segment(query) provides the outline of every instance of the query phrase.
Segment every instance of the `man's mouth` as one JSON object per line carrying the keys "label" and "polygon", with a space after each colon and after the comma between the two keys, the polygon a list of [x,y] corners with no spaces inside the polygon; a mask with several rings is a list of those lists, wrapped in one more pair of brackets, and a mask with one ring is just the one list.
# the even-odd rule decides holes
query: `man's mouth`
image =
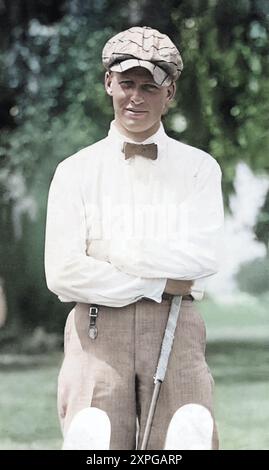
{"label": "man's mouth", "polygon": [[147,111],[145,110],[138,110],[130,108],[126,108],[126,111],[132,115],[137,115],[135,116],[142,115],[143,115],[147,113]]}

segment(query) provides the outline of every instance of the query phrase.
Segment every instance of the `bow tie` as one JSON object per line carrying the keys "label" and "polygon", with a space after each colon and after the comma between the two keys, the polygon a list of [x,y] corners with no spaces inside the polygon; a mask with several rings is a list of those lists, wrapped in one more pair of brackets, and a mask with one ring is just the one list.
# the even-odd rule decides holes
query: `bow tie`
{"label": "bow tie", "polygon": [[152,143],[150,144],[137,144],[128,142],[124,142],[123,147],[123,151],[125,155],[125,159],[128,159],[137,155],[138,156],[142,156],[153,160],[157,159],[158,151],[158,149],[157,144]]}

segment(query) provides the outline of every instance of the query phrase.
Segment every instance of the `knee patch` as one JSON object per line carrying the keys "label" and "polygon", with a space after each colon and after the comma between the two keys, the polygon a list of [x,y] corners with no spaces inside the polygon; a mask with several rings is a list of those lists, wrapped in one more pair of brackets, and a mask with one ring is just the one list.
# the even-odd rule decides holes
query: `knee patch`
{"label": "knee patch", "polygon": [[213,422],[212,416],[208,409],[201,405],[197,404],[189,404],[183,406],[177,410],[173,416],[168,428],[165,445],[164,449],[171,450],[209,450],[212,448]]}
{"label": "knee patch", "polygon": [[65,450],[108,450],[109,448],[111,431],[111,424],[107,413],[100,409],[92,407],[88,407],[79,411],[74,417],[66,433],[62,449]]}

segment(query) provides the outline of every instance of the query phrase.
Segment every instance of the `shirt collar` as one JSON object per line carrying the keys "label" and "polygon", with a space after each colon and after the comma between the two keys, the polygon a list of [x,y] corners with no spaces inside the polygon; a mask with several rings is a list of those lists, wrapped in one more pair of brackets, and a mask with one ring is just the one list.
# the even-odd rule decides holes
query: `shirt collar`
{"label": "shirt collar", "polygon": [[[122,150],[123,144],[125,142],[144,144],[155,143],[158,145],[158,158],[155,160],[149,160],[151,164],[156,164],[161,157],[162,157],[163,151],[166,147],[166,140],[168,137],[164,129],[162,122],[160,122],[160,126],[158,130],[152,135],[143,141],[141,142],[136,142],[133,140],[122,134],[116,126],[114,119],[110,125],[110,130],[109,128],[108,136],[109,140],[111,140],[116,144],[118,149]],[[127,159],[125,163],[130,163],[130,159]],[[122,152],[122,156],[124,156]]]}

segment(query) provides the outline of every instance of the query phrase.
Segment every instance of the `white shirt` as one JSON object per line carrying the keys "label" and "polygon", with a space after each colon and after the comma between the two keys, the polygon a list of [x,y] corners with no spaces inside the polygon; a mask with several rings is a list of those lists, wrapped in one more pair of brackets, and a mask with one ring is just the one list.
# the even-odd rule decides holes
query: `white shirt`
{"label": "white shirt", "polygon": [[168,137],[161,123],[159,130],[142,143],[155,142],[158,146],[158,156],[155,161],[138,155],[126,160],[122,148],[123,142],[132,141],[119,132],[113,120],[107,137],[67,158],[58,165],[50,187],[48,202],[45,249],[45,269],[48,288],[64,302],[72,301],[98,304],[115,307],[127,305],[145,297],[160,303],[167,279],[196,280],[191,292],[195,299],[202,299],[205,279],[218,271],[218,242],[223,223],[223,207],[221,189],[221,173],[219,165],[209,154]]}

